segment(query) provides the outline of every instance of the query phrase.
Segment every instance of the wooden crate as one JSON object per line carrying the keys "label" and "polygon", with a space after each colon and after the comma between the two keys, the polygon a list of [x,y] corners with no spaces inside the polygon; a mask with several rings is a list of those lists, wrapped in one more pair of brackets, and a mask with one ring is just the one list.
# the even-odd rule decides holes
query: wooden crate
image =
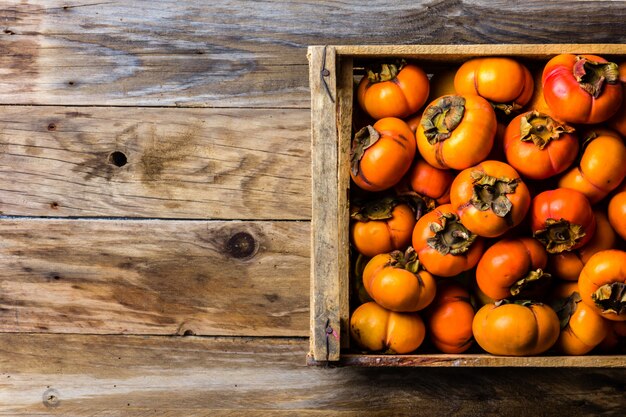
{"label": "wooden crate", "polygon": [[347,366],[432,366],[517,367],[521,366],[540,367],[626,367],[626,355],[508,357],[485,354],[411,354],[407,355],[355,354],[344,353],[349,346],[349,196],[350,178],[349,173],[353,93],[353,65],[355,61],[371,58],[389,57],[414,59],[425,66],[441,67],[447,64],[458,64],[472,57],[485,56],[508,56],[540,65],[558,53],[597,54],[613,61],[626,60],[626,45],[602,44],[510,45],[395,45],[373,46],[310,46],[308,52],[310,75],[312,131],[312,212],[311,249],[312,253],[311,272],[311,327],[310,350],[306,360],[309,365],[329,364]]}

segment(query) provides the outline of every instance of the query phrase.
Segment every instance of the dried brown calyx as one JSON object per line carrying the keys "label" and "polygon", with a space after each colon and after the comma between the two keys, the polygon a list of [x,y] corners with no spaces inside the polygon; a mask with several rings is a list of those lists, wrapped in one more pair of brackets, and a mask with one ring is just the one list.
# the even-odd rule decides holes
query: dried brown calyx
{"label": "dried brown calyx", "polygon": [[357,132],[352,142],[351,151],[351,171],[354,176],[358,175],[359,169],[359,164],[366,150],[377,142],[380,138],[380,135],[370,124]]}
{"label": "dried brown calyx", "polygon": [[573,128],[565,124],[559,122],[547,115],[536,111],[532,111],[523,115],[520,122],[520,140],[524,142],[532,141],[539,149],[543,149],[553,140],[558,140],[562,134],[575,132]]}
{"label": "dried brown calyx", "polygon": [[477,209],[481,211],[486,211],[490,209],[499,217],[505,217],[511,210],[513,206],[511,202],[506,195],[514,193],[517,186],[520,181],[519,178],[514,179],[510,179],[503,177],[500,178],[488,175],[482,171],[471,171],[471,176],[474,180],[473,185],[473,194],[469,202]]}
{"label": "dried brown calyx", "polygon": [[531,270],[525,277],[517,281],[511,286],[510,290],[511,296],[517,296],[523,293],[528,293],[528,290],[540,284],[544,283],[551,278],[551,274],[545,272],[540,268],[536,270]]}
{"label": "dried brown calyx", "polygon": [[434,222],[430,223],[429,228],[435,235],[427,239],[428,246],[436,250],[443,255],[451,254],[454,255],[459,255],[467,252],[477,236],[468,230],[459,220],[458,215],[451,213],[443,213],[439,220],[441,224]]}
{"label": "dried brown calyx", "polygon": [[603,62],[593,61],[581,56],[577,56],[576,61],[573,67],[573,74],[582,89],[587,92],[595,98],[600,96],[605,83],[611,84],[615,84],[619,82],[619,71],[617,63],[607,62]]}
{"label": "dried brown calyx", "polygon": [[533,236],[545,246],[548,253],[560,253],[569,250],[579,242],[585,235],[585,233],[582,226],[571,223],[563,218],[558,220],[551,218],[546,220],[544,229],[540,229],[533,233]]}
{"label": "dried brown calyx", "polygon": [[382,63],[376,63],[369,66],[366,69],[368,79],[371,83],[375,83],[393,80],[398,74],[407,64],[403,59],[399,61]]}
{"label": "dried brown calyx", "polygon": [[435,102],[427,107],[423,114],[420,122],[423,128],[425,136],[430,144],[432,145],[445,140],[450,137],[453,131],[461,122],[463,118],[465,109],[465,98],[457,95],[448,95],[440,98]]}
{"label": "dried brown calyx", "polygon": [[417,275],[419,270],[420,266],[417,253],[411,246],[404,252],[397,250],[390,253],[392,259],[388,264],[395,267],[404,269],[412,273]]}
{"label": "dried brown calyx", "polygon": [[433,200],[421,196],[417,193],[413,192],[407,193],[397,196],[392,196],[366,202],[351,212],[350,217],[355,220],[364,222],[369,221],[382,220],[386,220],[393,217],[393,211],[399,204],[405,204],[411,208],[415,214],[416,219],[419,219],[422,215],[431,210],[434,204]]}
{"label": "dried brown calyx", "polygon": [[577,308],[577,304],[582,300],[578,292],[573,292],[569,297],[558,300],[554,303],[551,306],[557,314],[558,318],[559,317],[561,329],[564,329],[569,323],[571,317],[575,312]]}
{"label": "dried brown calyx", "polygon": [[615,282],[603,285],[594,292],[591,297],[595,304],[601,309],[603,313],[614,313],[618,315],[626,314],[626,283],[620,282]]}

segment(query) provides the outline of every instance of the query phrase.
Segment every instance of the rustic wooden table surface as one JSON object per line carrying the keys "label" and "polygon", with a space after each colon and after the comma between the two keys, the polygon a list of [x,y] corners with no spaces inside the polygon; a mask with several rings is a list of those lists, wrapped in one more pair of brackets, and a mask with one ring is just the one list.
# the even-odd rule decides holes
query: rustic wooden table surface
{"label": "rustic wooden table surface", "polygon": [[311,44],[452,43],[626,43],[626,3],[613,1],[426,1],[364,2],[159,0],[147,1],[0,0],[0,415],[119,416],[346,415],[534,415],[624,415],[626,371],[617,369],[330,369],[305,367],[309,324],[310,177],[310,104],[306,47]]}

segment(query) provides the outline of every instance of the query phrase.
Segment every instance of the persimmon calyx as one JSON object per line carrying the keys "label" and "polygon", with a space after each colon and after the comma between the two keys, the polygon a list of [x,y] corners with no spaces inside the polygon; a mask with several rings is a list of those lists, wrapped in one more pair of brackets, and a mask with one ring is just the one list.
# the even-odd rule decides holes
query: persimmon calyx
{"label": "persimmon calyx", "polygon": [[371,83],[375,83],[389,81],[395,79],[400,71],[406,66],[406,61],[402,60],[397,62],[389,63],[379,63],[367,68],[367,75],[368,79]]}
{"label": "persimmon calyx", "polygon": [[530,307],[534,305],[541,305],[542,303],[531,300],[516,300],[502,299],[495,302],[494,304],[497,308],[498,307],[509,304],[514,304],[526,307]]}
{"label": "persimmon calyx", "polygon": [[569,250],[579,242],[585,235],[583,228],[581,225],[571,223],[563,218],[557,220],[549,217],[545,222],[545,228],[538,230],[533,233],[533,236],[545,246],[548,253],[560,253]]}
{"label": "persimmon calyx", "polygon": [[454,130],[461,122],[463,118],[465,110],[465,98],[457,95],[447,95],[440,98],[428,107],[424,112],[420,122],[423,128],[425,136],[430,144],[433,145],[449,138]]}
{"label": "persimmon calyx", "polygon": [[620,282],[615,282],[603,285],[596,290],[591,296],[592,299],[598,308],[602,309],[602,313],[614,313],[618,315],[626,314],[626,283]]}
{"label": "persimmon calyx", "polygon": [[518,296],[522,291],[526,290],[530,287],[535,285],[540,282],[543,282],[551,278],[551,274],[544,272],[540,267],[536,270],[532,270],[523,278],[515,282],[510,288],[510,292],[512,296]]}
{"label": "persimmon calyx", "polygon": [[490,102],[490,103],[494,109],[503,112],[505,115],[509,115],[517,112],[524,107],[515,102],[507,103],[500,103]]}
{"label": "persimmon calyx", "polygon": [[601,95],[604,83],[615,84],[619,81],[619,69],[617,64],[612,62],[603,62],[593,61],[581,56],[577,56],[576,61],[573,67],[573,74],[579,84],[580,87],[595,98],[597,98]]}
{"label": "persimmon calyx", "polygon": [[377,142],[380,138],[380,135],[370,124],[357,132],[352,142],[351,155],[351,171],[354,176],[358,175],[360,162],[366,150]]}
{"label": "persimmon calyx", "polygon": [[496,177],[488,175],[482,171],[475,170],[470,173],[473,180],[473,194],[469,202],[477,209],[481,211],[486,211],[490,209],[499,217],[505,217],[511,210],[513,205],[506,195],[514,193],[517,186],[520,181],[519,178],[514,179],[510,179],[503,177]]}
{"label": "persimmon calyx", "polygon": [[405,252],[397,250],[390,253],[391,259],[387,265],[395,267],[404,269],[414,274],[418,273],[420,265],[417,252],[415,251],[413,247],[409,246]]}
{"label": "persimmon calyx", "polygon": [[520,123],[520,141],[525,142],[531,141],[542,151],[552,140],[558,140],[562,134],[574,132],[574,128],[559,122],[547,115],[536,111],[532,111],[522,115]]}
{"label": "persimmon calyx", "polygon": [[579,293],[575,291],[569,297],[560,299],[555,302],[551,306],[557,314],[558,318],[559,317],[561,329],[564,329],[569,323],[571,317],[576,311],[578,304],[582,299]]}
{"label": "persimmon calyx", "polygon": [[416,215],[416,220],[419,220],[423,214],[433,210],[436,206],[436,201],[430,197],[422,195],[412,190],[408,189],[409,190],[398,190],[398,197],[403,199],[414,211]]}
{"label": "persimmon calyx", "polygon": [[437,250],[440,254],[445,255],[449,254],[454,255],[459,255],[467,252],[477,236],[468,230],[459,220],[458,215],[451,213],[443,213],[439,220],[441,224],[434,222],[429,223],[429,227],[434,236],[427,239],[427,245],[431,248]]}
{"label": "persimmon calyx", "polygon": [[386,197],[384,198],[369,202],[350,214],[350,217],[355,220],[364,222],[378,220],[384,220],[392,218],[393,209],[403,202],[399,199],[394,197]]}

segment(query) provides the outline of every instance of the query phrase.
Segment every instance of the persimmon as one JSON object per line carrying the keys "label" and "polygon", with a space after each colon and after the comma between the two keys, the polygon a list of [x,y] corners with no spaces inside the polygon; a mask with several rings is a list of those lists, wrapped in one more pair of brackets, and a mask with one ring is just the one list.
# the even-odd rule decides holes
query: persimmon
{"label": "persimmon", "polygon": [[597,203],[619,186],[626,176],[626,146],[617,133],[605,131],[601,133],[591,132],[584,140],[582,156],[578,165],[566,172],[559,180],[559,187],[575,189],[583,193],[589,200],[593,204]]}
{"label": "persimmon", "polygon": [[546,102],[554,116],[560,120],[571,123],[594,124],[604,122],[616,113],[622,102],[622,87],[619,82],[619,76],[618,65],[596,55],[583,55],[561,54],[552,58],[545,66],[542,76],[543,93]]}
{"label": "persimmon", "polygon": [[531,111],[519,115],[512,120],[507,127],[504,138],[504,152],[508,163],[524,176],[531,179],[545,179],[565,171],[575,161],[579,148],[578,139],[573,128],[557,121],[548,115],[537,111]]}
{"label": "persimmon", "polygon": [[610,224],[613,229],[622,239],[626,239],[626,187],[620,187],[617,193],[612,196],[609,202],[608,209],[608,217]]}
{"label": "persimmon", "polygon": [[542,243],[550,254],[559,253],[564,251],[577,249],[583,246],[592,238],[596,228],[596,221],[589,201],[583,194],[575,190],[563,188],[545,191],[537,195],[532,201],[530,212],[531,229],[534,237]]}
{"label": "persimmon", "polygon": [[428,272],[420,269],[417,255],[411,247],[404,253],[398,250],[388,254],[381,254],[374,257],[367,264],[363,272],[363,284],[367,292],[373,300],[386,309],[398,312],[412,312],[424,309],[433,301],[436,293],[436,283],[434,277]]}
{"label": "persimmon", "polygon": [[397,118],[390,117],[378,120],[373,126],[368,126],[357,132],[352,142],[351,155],[351,178],[357,186],[367,191],[382,191],[392,187],[399,182],[410,168],[416,152],[416,143],[413,133],[405,122]]}
{"label": "persimmon", "polygon": [[429,95],[429,81],[425,72],[418,66],[401,61],[394,63],[383,63],[367,68],[367,73],[360,81],[357,92],[357,98],[360,105],[373,119],[381,119],[387,117],[393,117],[404,118],[418,111],[425,103]]}
{"label": "persimmon", "polygon": [[409,353],[419,348],[425,338],[425,327],[422,319],[418,313],[403,313],[393,312],[385,309],[374,302],[368,302],[358,307],[352,314],[350,321],[350,332],[353,338],[360,348],[370,351],[375,351],[387,353],[396,353],[400,354]]}
{"label": "persimmon", "polygon": [[425,109],[416,133],[417,144],[422,157],[431,165],[440,169],[451,169],[462,170],[478,163],[485,159],[490,152],[493,144],[497,126],[496,118],[493,108],[484,98],[476,95],[447,95],[432,101]]}
{"label": "persimmon", "polygon": [[412,234],[416,221],[418,209],[420,214],[425,210],[417,199],[411,200],[399,197],[387,197],[367,202],[361,206],[355,205],[351,207],[351,217],[350,234],[352,245],[362,254],[369,257],[395,250],[405,250],[411,243]]}
{"label": "persimmon", "polygon": [[471,232],[484,237],[495,237],[500,236],[510,229],[520,224],[526,215],[530,206],[531,199],[529,191],[525,184],[514,169],[506,163],[491,160],[482,162],[459,173],[452,183],[450,190],[450,199],[452,206],[456,209],[461,221]]}
{"label": "persimmon", "polygon": [[591,257],[582,270],[578,282],[578,286],[582,300],[604,318],[617,321],[626,321],[626,252],[612,249],[598,252]]}
{"label": "persimmon", "polygon": [[548,260],[547,253],[542,245],[536,240],[529,237],[523,237],[516,239],[504,239],[497,242],[485,251],[477,266],[476,275],[477,285],[484,294],[493,299],[498,300],[513,297],[527,298],[536,294],[538,289],[543,290],[550,278],[550,274],[545,271]]}
{"label": "persimmon", "polygon": [[607,215],[600,209],[595,209],[594,214],[596,221],[596,230],[593,236],[588,243],[578,249],[550,255],[549,260],[549,270],[555,278],[571,281],[578,281],[579,276],[584,266],[591,256],[600,251],[613,248],[616,242],[616,234],[609,222]]}
{"label": "persimmon", "polygon": [[556,350],[567,355],[583,355],[589,352],[603,341],[606,336],[608,331],[608,321],[604,319],[590,307],[581,301],[581,298],[578,292],[575,292],[568,297],[555,300],[552,305],[560,320],[561,325],[561,329],[559,337],[555,345]]}
{"label": "persimmon", "polygon": [[461,353],[470,348],[473,342],[472,326],[474,315],[474,310],[470,302],[469,293],[459,285],[446,280],[437,286],[437,294],[434,301],[428,309],[426,315],[426,320],[431,340],[437,349],[445,353]]}
{"label": "persimmon", "polygon": [[484,305],[475,315],[472,328],[475,340],[484,350],[495,355],[520,356],[538,355],[550,349],[558,339],[560,331],[559,319],[553,309],[544,304],[528,301],[519,301],[511,303],[504,300],[497,303]]}
{"label": "persimmon", "polygon": [[412,238],[413,247],[418,254],[420,262],[426,270],[437,276],[448,277],[453,276],[476,266],[484,249],[484,240],[470,231],[461,223],[456,212],[450,204],[445,204],[426,214],[420,218],[416,224]]}
{"label": "persimmon", "polygon": [[457,95],[476,94],[481,96],[493,103],[496,109],[502,110],[506,115],[521,108],[528,103],[532,96],[534,87],[533,77],[529,70],[522,64],[513,59],[504,57],[488,57],[486,58],[475,58],[465,62],[458,70],[454,79],[454,84]]}
{"label": "persimmon", "polygon": [[402,194],[407,191],[413,191],[417,193],[421,196],[427,197],[433,200],[438,204],[445,204],[450,202],[450,187],[454,179],[452,171],[435,168],[420,158],[416,158],[411,168],[401,183],[402,187],[396,187],[398,193]]}

